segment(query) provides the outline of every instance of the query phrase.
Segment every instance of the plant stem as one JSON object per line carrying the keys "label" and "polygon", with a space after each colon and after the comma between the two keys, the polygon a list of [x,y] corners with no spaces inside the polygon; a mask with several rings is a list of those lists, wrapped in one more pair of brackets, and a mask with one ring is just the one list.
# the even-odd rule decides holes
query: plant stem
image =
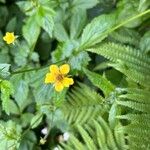
{"label": "plant stem", "polygon": [[[46,66],[41,67],[33,68],[30,69],[17,71],[11,72],[11,75],[13,75],[27,72],[36,71],[49,67],[49,65],[52,65],[50,64]],[[65,59],[60,61],[59,61],[55,63],[52,64],[57,64],[65,61]]]}

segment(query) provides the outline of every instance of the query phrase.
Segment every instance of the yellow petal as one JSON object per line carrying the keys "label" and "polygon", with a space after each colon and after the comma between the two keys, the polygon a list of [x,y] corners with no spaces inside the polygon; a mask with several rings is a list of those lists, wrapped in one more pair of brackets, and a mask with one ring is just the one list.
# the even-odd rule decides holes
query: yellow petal
{"label": "yellow petal", "polygon": [[70,87],[68,86],[74,84],[74,80],[71,78],[65,77],[63,80],[63,85],[66,87]]}
{"label": "yellow petal", "polygon": [[61,74],[65,74],[69,73],[70,70],[70,66],[67,64],[63,64],[65,65],[60,66],[60,70]]}
{"label": "yellow petal", "polygon": [[62,83],[60,82],[56,82],[55,85],[55,90],[58,92],[62,91],[64,87]]}
{"label": "yellow petal", "polygon": [[16,38],[14,35],[14,32],[11,33],[7,32],[5,36],[3,38],[4,42],[5,40],[7,44],[9,44],[14,43],[14,42]]}
{"label": "yellow petal", "polygon": [[55,82],[55,76],[53,74],[49,73],[46,74],[45,83],[48,84],[46,83],[51,83]]}
{"label": "yellow petal", "polygon": [[57,65],[51,65],[50,68],[50,72],[53,74],[58,74],[59,73],[59,69]]}

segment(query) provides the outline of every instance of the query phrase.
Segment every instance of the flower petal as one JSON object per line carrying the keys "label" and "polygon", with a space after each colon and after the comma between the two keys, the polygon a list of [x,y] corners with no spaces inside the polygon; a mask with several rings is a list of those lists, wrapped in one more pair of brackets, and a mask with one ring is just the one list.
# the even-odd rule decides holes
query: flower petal
{"label": "flower petal", "polygon": [[14,42],[16,38],[14,35],[14,32],[11,33],[7,32],[6,33],[6,34],[3,38],[4,42],[5,40],[7,44],[11,44],[14,43]]}
{"label": "flower petal", "polygon": [[70,70],[70,66],[67,64],[63,64],[65,65],[60,66],[60,70],[61,74],[65,74],[69,73]]}
{"label": "flower petal", "polygon": [[63,80],[63,85],[66,87],[70,87],[68,86],[74,84],[74,80],[71,78],[65,77]]}
{"label": "flower petal", "polygon": [[45,83],[51,83],[55,82],[55,77],[52,73],[48,73],[46,74]]}
{"label": "flower petal", "polygon": [[56,82],[55,85],[55,90],[58,92],[62,91],[64,87],[62,83],[60,82]]}
{"label": "flower petal", "polygon": [[50,68],[50,72],[53,74],[58,74],[59,73],[59,69],[57,65],[51,65]]}

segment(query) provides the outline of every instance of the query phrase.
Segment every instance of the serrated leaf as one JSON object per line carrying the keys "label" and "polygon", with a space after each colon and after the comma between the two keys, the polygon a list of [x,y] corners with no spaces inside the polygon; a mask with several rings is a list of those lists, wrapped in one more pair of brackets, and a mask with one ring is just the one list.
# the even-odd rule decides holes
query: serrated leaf
{"label": "serrated leaf", "polygon": [[16,77],[16,80],[18,80],[17,83],[14,88],[15,89],[15,93],[14,96],[15,100],[19,106],[20,110],[23,111],[26,106],[30,103],[31,103],[29,97],[28,99],[29,88],[28,83],[25,81],[21,79],[19,81]]}
{"label": "serrated leaf", "polygon": [[83,67],[86,67],[91,59],[90,58],[88,54],[88,53],[85,52],[81,52],[77,54],[78,55],[73,56],[68,60],[70,61],[68,61],[71,66],[72,70],[80,70],[81,71]]}
{"label": "serrated leaf", "polygon": [[36,16],[36,19],[39,25],[40,26],[48,33],[50,37],[52,37],[52,33],[54,26],[54,22],[53,18],[54,12],[51,8],[43,7],[39,7],[38,12]]}
{"label": "serrated leaf", "polygon": [[110,15],[103,14],[105,15],[100,15],[100,16],[91,21],[92,22],[88,24],[83,31],[81,41],[81,47],[80,45],[81,49],[82,49],[92,46],[100,42],[105,38],[108,36],[110,30],[116,23],[116,14],[108,14]]}
{"label": "serrated leaf", "polygon": [[16,2],[16,3],[22,12],[23,12],[27,15],[33,15],[35,12],[35,7],[32,1],[20,1]]}
{"label": "serrated leaf", "polygon": [[63,42],[70,40],[69,39],[68,35],[63,25],[59,23],[56,23],[54,27],[54,35],[55,37],[58,41]]}
{"label": "serrated leaf", "polygon": [[74,13],[71,18],[70,29],[70,38],[72,39],[77,38],[80,34],[86,22],[87,16],[86,15],[86,11],[84,10],[79,10],[81,11],[74,12]]}
{"label": "serrated leaf", "polygon": [[10,68],[10,64],[0,64],[0,77],[5,78],[9,76],[10,74],[9,70]]}
{"label": "serrated leaf", "polygon": [[2,108],[6,113],[7,114],[9,115],[10,113],[10,102],[8,101],[12,101],[10,99],[10,95],[14,94],[13,93],[13,88],[12,84],[8,81],[6,80],[4,80],[0,82],[1,96],[2,104]]}
{"label": "serrated leaf", "polygon": [[8,101],[8,108],[11,114],[14,114],[19,115],[20,113],[20,111],[18,107],[15,102],[11,100],[12,101]]}
{"label": "serrated leaf", "polygon": [[83,0],[73,0],[72,5],[74,6],[73,9],[88,9],[93,7],[100,1],[96,0],[85,0],[87,1]]}
{"label": "serrated leaf", "polygon": [[30,48],[33,48],[35,45],[37,41],[38,37],[40,33],[40,27],[36,20],[36,15],[34,15],[30,17],[26,20],[26,23],[23,27],[23,35],[27,42]]}

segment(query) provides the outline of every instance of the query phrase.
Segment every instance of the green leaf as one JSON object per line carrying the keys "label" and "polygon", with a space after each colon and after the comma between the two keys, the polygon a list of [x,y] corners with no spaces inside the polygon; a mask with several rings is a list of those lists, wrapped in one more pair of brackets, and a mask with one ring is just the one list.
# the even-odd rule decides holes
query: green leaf
{"label": "green leaf", "polygon": [[19,7],[21,11],[25,13],[25,14],[30,16],[34,14],[36,10],[33,2],[31,1],[20,1],[16,2],[16,3],[18,7]]}
{"label": "green leaf", "polygon": [[21,75],[15,75],[11,78],[11,82],[14,86],[14,88],[15,94],[13,95],[15,99],[15,100],[17,103],[19,107],[21,112],[25,109],[25,107],[31,103],[30,97],[29,99],[28,97],[29,91],[29,87],[27,81],[23,80]]}
{"label": "green leaf", "polygon": [[56,23],[54,27],[54,36],[58,41],[63,42],[70,40],[69,39],[68,35],[66,31],[66,30],[62,24],[58,23]]}
{"label": "green leaf", "polygon": [[39,25],[40,26],[48,33],[50,37],[52,37],[52,33],[54,26],[54,22],[53,18],[54,12],[51,8],[44,7],[40,6],[42,7],[39,7],[38,12],[36,16],[36,19]]}
{"label": "green leaf", "polygon": [[113,91],[114,91],[115,86],[109,81],[104,77],[99,74],[92,72],[86,69],[84,69],[85,74],[87,75],[89,79],[95,86],[99,88],[103,91],[105,96],[107,96]]}
{"label": "green leaf", "polygon": [[30,123],[32,119],[34,116],[32,113],[25,113],[21,115],[21,119],[18,121],[22,121],[21,122],[22,127],[27,127]]}
{"label": "green leaf", "polygon": [[10,100],[12,101],[8,101],[8,108],[11,114],[13,114],[20,115],[20,111],[17,105],[14,101]]}
{"label": "green leaf", "polygon": [[29,52],[29,48],[28,45],[26,41],[23,41],[19,42],[16,46],[15,44],[11,50],[12,55],[14,56],[14,60],[18,67],[19,66],[25,66],[26,65],[28,56],[30,51]]}
{"label": "green leaf", "polygon": [[71,66],[72,70],[81,71],[83,67],[86,67],[91,59],[90,58],[87,52],[82,52],[78,53],[78,54],[71,57],[68,62]]}
{"label": "green leaf", "polygon": [[80,34],[86,22],[87,16],[86,15],[86,11],[84,10],[79,10],[81,11],[74,12],[71,18],[70,29],[70,37],[71,39],[78,38],[78,37]]}
{"label": "green leaf", "polygon": [[12,95],[14,91],[13,92],[13,87],[11,83],[9,81],[5,80],[4,80],[0,82],[1,96],[2,104],[2,108],[6,113],[7,114],[9,115],[10,113],[10,101],[9,103],[10,99],[10,95]]}
{"label": "green leaf", "polygon": [[27,42],[30,48],[34,48],[35,45],[37,40],[40,33],[40,27],[36,20],[36,15],[34,15],[30,17],[26,20],[26,23],[23,27],[23,35]]}
{"label": "green leaf", "polygon": [[0,64],[0,77],[5,78],[9,76],[10,74],[9,70],[10,68],[10,64]]}
{"label": "green leaf", "polygon": [[5,3],[5,0],[0,0],[0,2]]}
{"label": "green leaf", "polygon": [[142,38],[141,37],[140,44],[140,48],[144,53],[148,53],[150,50],[150,31],[146,32]]}
{"label": "green leaf", "polygon": [[32,119],[30,125],[32,129],[37,127],[42,121],[43,117],[43,114],[40,112],[38,112]]}
{"label": "green leaf", "polygon": [[83,0],[73,0],[72,5],[74,6],[73,9],[88,9],[93,7],[100,1],[96,0],[85,0],[87,1]]}
{"label": "green leaf", "polygon": [[20,145],[18,149],[19,150],[31,150],[35,149],[35,145],[37,145],[37,139],[35,133],[32,131],[30,131],[26,134],[25,135],[22,139],[20,143]]}
{"label": "green leaf", "polygon": [[[119,6],[118,9],[120,9],[120,10],[118,18],[121,22],[138,14],[139,13],[138,10],[138,4],[137,0],[129,1],[131,0],[123,0],[119,2],[118,5]],[[137,18],[139,19],[135,19],[135,20],[128,23],[123,26],[130,28],[134,28],[140,25],[142,21],[142,18]]]}
{"label": "green leaf", "polygon": [[150,5],[150,1],[148,0],[140,0],[139,6],[138,10],[141,12],[142,12],[147,9]]}
{"label": "green leaf", "polygon": [[8,23],[6,27],[6,31],[9,32],[14,32],[16,27],[17,21],[16,17],[13,17]]}
{"label": "green leaf", "polygon": [[111,14],[107,15],[103,14],[105,15],[100,15],[100,16],[91,21],[92,22],[88,24],[83,31],[81,41],[81,47],[80,45],[81,49],[82,49],[92,46],[100,42],[105,38],[107,37],[110,30],[115,24],[116,22],[116,16],[115,14]]}

